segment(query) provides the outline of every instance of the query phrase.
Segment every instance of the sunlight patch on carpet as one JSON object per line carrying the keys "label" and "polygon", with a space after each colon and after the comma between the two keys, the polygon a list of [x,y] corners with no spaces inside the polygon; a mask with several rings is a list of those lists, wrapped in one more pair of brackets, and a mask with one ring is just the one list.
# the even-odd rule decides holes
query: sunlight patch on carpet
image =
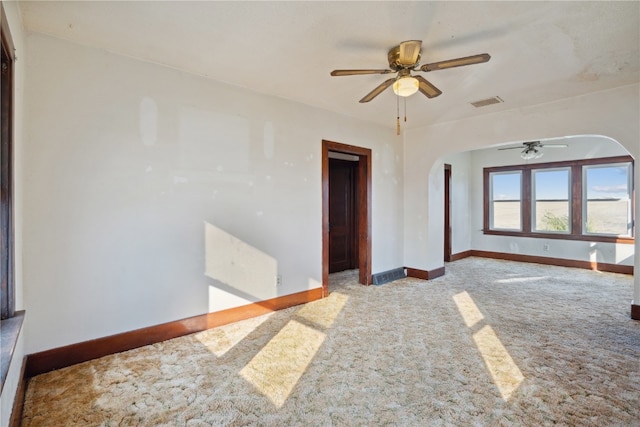
{"label": "sunlight patch on carpet", "polygon": [[321,299],[307,304],[300,309],[296,314],[297,317],[301,317],[314,323],[324,328],[328,328],[332,325],[349,298],[347,295],[337,292],[332,292],[327,298]]}
{"label": "sunlight patch on carpet", "polygon": [[519,277],[504,279],[500,279],[494,281],[497,283],[505,284],[522,283],[547,279],[547,277],[545,276],[539,276],[535,277]]}
{"label": "sunlight patch on carpet", "polygon": [[473,327],[477,323],[484,319],[484,317],[478,308],[469,294],[465,291],[460,293],[453,296],[454,301],[457,306],[459,311],[468,327]]}
{"label": "sunlight patch on carpet", "polygon": [[493,330],[489,325],[486,325],[472,336],[481,354],[490,373],[504,400],[508,401],[514,391],[517,389],[524,379],[523,375]]}
{"label": "sunlight patch on carpet", "polygon": [[261,393],[271,400],[278,408],[282,406],[310,363],[326,337],[324,333],[291,319],[239,373]]}
{"label": "sunlight patch on carpet", "polygon": [[[476,345],[494,382],[499,390],[503,400],[508,401],[512,394],[517,389],[524,379],[524,377],[520,370],[489,324],[484,326],[472,335]],[[485,318],[469,294],[465,291],[452,296],[454,301],[467,326],[471,329]]]}
{"label": "sunlight patch on carpet", "polygon": [[195,338],[199,341],[212,353],[219,357],[221,357],[243,340],[264,323],[274,313],[269,313],[264,315],[227,325],[223,328],[214,328],[195,334]]}

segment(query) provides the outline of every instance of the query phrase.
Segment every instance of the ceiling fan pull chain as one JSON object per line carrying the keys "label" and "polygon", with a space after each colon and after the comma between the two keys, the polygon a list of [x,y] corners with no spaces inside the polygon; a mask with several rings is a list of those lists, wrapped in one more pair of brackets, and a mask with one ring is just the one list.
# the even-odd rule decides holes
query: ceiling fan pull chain
{"label": "ceiling fan pull chain", "polygon": [[404,99],[404,121],[406,124],[407,119],[406,110],[406,96]]}
{"label": "ceiling fan pull chain", "polygon": [[399,96],[396,96],[397,102],[397,134],[399,137],[400,133],[400,124],[399,107]]}

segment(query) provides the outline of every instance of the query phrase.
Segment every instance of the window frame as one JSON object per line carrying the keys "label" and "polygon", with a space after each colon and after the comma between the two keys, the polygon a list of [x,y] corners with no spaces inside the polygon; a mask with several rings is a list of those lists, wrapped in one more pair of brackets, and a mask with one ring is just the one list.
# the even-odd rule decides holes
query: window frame
{"label": "window frame", "polygon": [[13,185],[13,151],[14,137],[13,126],[14,104],[14,54],[15,48],[11,37],[8,31],[8,25],[4,10],[2,7],[1,47],[3,56],[9,62],[2,79],[2,104],[1,113],[2,125],[0,145],[0,238],[0,320],[7,320],[15,315],[14,250]]}
{"label": "window frame", "polygon": [[539,230],[537,228],[537,204],[538,200],[537,195],[537,189],[535,175],[539,172],[550,172],[567,171],[567,192],[568,214],[568,218],[572,218],[573,213],[572,208],[572,168],[564,166],[566,167],[555,167],[533,168],[531,170],[531,231],[535,233],[548,233],[565,235],[569,235],[571,232],[571,223],[569,223],[567,231],[561,231]]}
{"label": "window frame", "polygon": [[[632,223],[630,236],[620,236],[603,234],[583,233],[583,218],[585,214],[582,195],[583,185],[583,166],[630,163],[630,190],[632,202],[631,210],[632,220],[636,208],[635,203],[633,180],[635,164],[633,158],[629,155],[593,159],[513,165],[483,168],[483,234],[488,235],[496,235],[552,239],[633,244],[635,240],[635,224]],[[570,227],[570,233],[546,232],[534,231],[533,222],[533,209],[532,174],[532,170],[549,169],[559,169],[568,167],[570,171]],[[491,229],[491,186],[490,173],[506,171],[522,171],[521,190],[521,219],[522,231],[495,229]]]}
{"label": "window frame", "polygon": [[8,64],[7,73],[2,79],[2,101],[1,115],[0,162],[1,166],[0,177],[0,253],[0,302],[1,310],[0,333],[2,344],[2,350],[0,354],[0,391],[3,390],[16,347],[18,338],[25,318],[25,310],[15,311],[14,238],[14,190],[13,163],[14,131],[13,127],[15,92],[15,50],[3,4],[0,2],[0,14],[1,18],[0,35],[2,53]]}

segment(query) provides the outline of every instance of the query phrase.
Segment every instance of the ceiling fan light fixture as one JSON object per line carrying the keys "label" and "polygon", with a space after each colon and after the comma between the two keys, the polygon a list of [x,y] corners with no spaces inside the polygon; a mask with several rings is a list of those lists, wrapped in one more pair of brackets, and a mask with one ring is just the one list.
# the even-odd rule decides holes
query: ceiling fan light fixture
{"label": "ceiling fan light fixture", "polygon": [[521,158],[525,160],[529,160],[541,158],[543,156],[543,152],[535,148],[528,148],[524,150],[523,150],[521,154]]}
{"label": "ceiling fan light fixture", "polygon": [[393,84],[393,90],[395,94],[399,96],[406,97],[410,96],[417,92],[419,88],[419,84],[418,80],[413,77],[409,76],[405,76],[397,79]]}

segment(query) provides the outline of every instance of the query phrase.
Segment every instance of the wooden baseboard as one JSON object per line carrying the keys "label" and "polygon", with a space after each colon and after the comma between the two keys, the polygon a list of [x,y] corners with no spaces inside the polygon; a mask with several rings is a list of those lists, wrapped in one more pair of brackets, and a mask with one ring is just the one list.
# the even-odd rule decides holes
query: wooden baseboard
{"label": "wooden baseboard", "polygon": [[54,370],[113,354],[156,343],[265,314],[271,312],[306,303],[322,298],[322,288],[314,289],[216,312],[197,316],[109,336],[27,355],[25,374],[27,378]]}
{"label": "wooden baseboard", "polygon": [[406,271],[407,277],[417,278],[423,280],[428,280],[428,271],[406,267]]}
{"label": "wooden baseboard", "polygon": [[420,279],[425,280],[431,280],[444,275],[445,273],[445,266],[431,270],[423,270],[412,268],[406,267],[407,277],[411,277]]}
{"label": "wooden baseboard", "polygon": [[445,267],[443,266],[430,271],[429,269],[428,280],[431,280],[445,275]]}
{"label": "wooden baseboard", "polygon": [[20,427],[22,423],[22,417],[27,383],[28,379],[25,375],[26,366],[26,362],[27,356],[23,357],[20,374],[19,381],[15,394],[9,425],[11,427]]}
{"label": "wooden baseboard", "polygon": [[631,318],[635,320],[640,320],[640,305],[631,304]]}
{"label": "wooden baseboard", "polygon": [[471,250],[467,250],[459,253],[453,254],[450,257],[450,262],[456,261],[467,257],[472,256],[471,253],[472,252]]}
{"label": "wooden baseboard", "polygon": [[507,253],[496,252],[476,250],[470,250],[470,256],[507,260],[558,266],[578,268],[608,272],[633,275],[635,267],[631,266],[584,261],[556,258]]}

